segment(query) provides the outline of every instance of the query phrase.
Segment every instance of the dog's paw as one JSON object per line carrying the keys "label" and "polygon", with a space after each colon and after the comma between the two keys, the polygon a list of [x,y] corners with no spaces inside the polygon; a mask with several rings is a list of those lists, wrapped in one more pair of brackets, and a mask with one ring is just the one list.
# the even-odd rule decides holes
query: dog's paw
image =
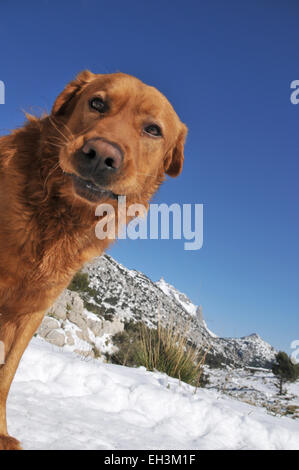
{"label": "dog's paw", "polygon": [[19,441],[16,439],[10,436],[4,435],[0,435],[0,450],[22,450],[22,448]]}

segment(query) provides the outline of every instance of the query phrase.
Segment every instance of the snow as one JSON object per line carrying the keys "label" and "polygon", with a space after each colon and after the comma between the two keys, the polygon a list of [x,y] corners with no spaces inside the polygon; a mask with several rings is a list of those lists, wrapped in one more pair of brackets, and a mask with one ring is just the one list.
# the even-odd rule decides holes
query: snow
{"label": "snow", "polygon": [[185,294],[184,294],[180,292],[171,285],[167,283],[164,279],[165,278],[161,278],[156,284],[166,295],[175,299],[178,303],[188,314],[192,316],[196,316],[197,312],[197,306],[192,303]]}
{"label": "snow", "polygon": [[83,360],[71,353],[50,345],[35,337],[24,355],[12,386],[8,402],[8,417],[10,434],[20,439],[25,449],[103,449],[110,450],[133,449],[192,449],[299,449],[299,422],[289,418],[271,416],[263,409],[246,404],[212,389],[196,389],[160,373],[103,363],[95,360]]}
{"label": "snow", "polygon": [[[269,413],[281,416],[289,412],[290,416],[299,418],[299,381],[292,383],[285,384],[284,388],[287,390],[287,393],[281,396],[277,395],[278,390],[277,386],[278,380],[269,369],[251,367],[247,368],[212,369],[206,366],[204,367],[209,376],[209,389],[214,389],[245,402],[264,407]],[[289,411],[293,409],[293,414]]]}
{"label": "snow", "polygon": [[178,304],[192,317],[201,316],[200,320],[203,326],[210,336],[216,339],[218,336],[210,330],[209,330],[205,321],[202,317],[202,313],[201,312],[200,307],[192,303],[190,299],[183,293],[179,291],[173,286],[165,281],[163,277],[155,284],[164,292],[164,294],[171,298],[175,299]]}
{"label": "snow", "polygon": [[209,329],[205,320],[203,320],[203,325],[206,330],[210,336],[214,338],[218,338],[218,335],[217,335]]}

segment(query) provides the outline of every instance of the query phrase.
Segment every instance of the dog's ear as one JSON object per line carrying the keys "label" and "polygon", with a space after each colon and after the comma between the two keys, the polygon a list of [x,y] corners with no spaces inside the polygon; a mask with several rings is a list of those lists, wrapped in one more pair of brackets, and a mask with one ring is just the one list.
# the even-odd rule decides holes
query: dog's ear
{"label": "dog's ear", "polygon": [[88,70],[86,70],[79,73],[75,79],[71,81],[59,95],[56,100],[53,106],[52,111],[52,115],[63,115],[66,111],[70,103],[75,96],[82,91],[83,88],[95,78],[95,74],[94,74]]}
{"label": "dog's ear", "polygon": [[164,166],[166,174],[170,175],[172,177],[178,176],[181,172],[183,167],[184,157],[184,147],[185,141],[187,134],[187,128],[185,124],[182,124],[182,128],[177,139],[175,144],[173,148],[167,153]]}

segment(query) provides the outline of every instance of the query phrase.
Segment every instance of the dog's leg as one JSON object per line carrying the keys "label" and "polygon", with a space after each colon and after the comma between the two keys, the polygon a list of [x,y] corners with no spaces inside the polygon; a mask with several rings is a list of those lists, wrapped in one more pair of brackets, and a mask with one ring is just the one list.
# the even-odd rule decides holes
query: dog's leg
{"label": "dog's leg", "polygon": [[44,311],[38,313],[21,316],[15,319],[4,319],[4,314],[0,318],[0,340],[4,345],[4,364],[0,365],[0,450],[21,450],[20,442],[8,435],[6,417],[6,402],[9,390],[20,360],[29,342],[43,319]]}

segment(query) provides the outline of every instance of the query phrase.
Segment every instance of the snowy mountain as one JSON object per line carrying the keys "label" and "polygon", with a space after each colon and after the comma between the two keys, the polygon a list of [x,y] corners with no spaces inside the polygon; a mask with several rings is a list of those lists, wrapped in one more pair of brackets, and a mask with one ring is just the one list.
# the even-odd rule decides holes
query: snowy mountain
{"label": "snowy mountain", "polygon": [[173,299],[190,315],[197,318],[201,329],[210,336],[210,338],[204,334],[204,338],[211,347],[211,354],[220,359],[222,355],[223,359],[223,363],[232,363],[237,366],[270,367],[276,352],[272,346],[266,342],[256,333],[240,338],[220,338],[208,329],[207,325],[204,319],[201,306],[195,306],[188,297],[169,284],[163,278],[156,283],[165,294]]}
{"label": "snowy mountain", "polygon": [[236,366],[270,367],[275,355],[275,349],[256,334],[237,339],[233,338],[219,338],[208,329],[203,318],[201,307],[195,306],[187,296],[176,289],[162,279],[156,283],[140,272],[133,270],[129,270],[106,254],[85,267],[84,271],[89,274],[90,286],[98,292],[94,300],[115,316],[127,320],[132,319],[136,321],[141,320],[149,324],[155,324],[159,321],[163,324],[171,322],[179,324],[184,330],[188,329],[189,338],[194,343],[210,349],[209,357],[213,361],[221,361],[226,364],[232,364]]}
{"label": "snowy mountain", "polygon": [[49,342],[77,352],[83,352],[93,356],[113,351],[113,334],[122,330],[125,323],[131,321],[141,321],[151,327],[157,326],[159,321],[162,326],[171,323],[188,332],[188,338],[192,343],[205,349],[209,349],[207,364],[218,366],[222,364],[238,367],[248,366],[259,367],[270,367],[275,355],[275,349],[256,334],[237,339],[233,338],[222,338],[218,337],[208,329],[203,317],[202,308],[193,304],[189,298],[162,279],[156,283],[140,272],[128,269],[116,261],[109,255],[105,254],[84,267],[83,271],[88,277],[88,287],[80,291],[74,292],[66,290],[51,309],[38,333]]}

